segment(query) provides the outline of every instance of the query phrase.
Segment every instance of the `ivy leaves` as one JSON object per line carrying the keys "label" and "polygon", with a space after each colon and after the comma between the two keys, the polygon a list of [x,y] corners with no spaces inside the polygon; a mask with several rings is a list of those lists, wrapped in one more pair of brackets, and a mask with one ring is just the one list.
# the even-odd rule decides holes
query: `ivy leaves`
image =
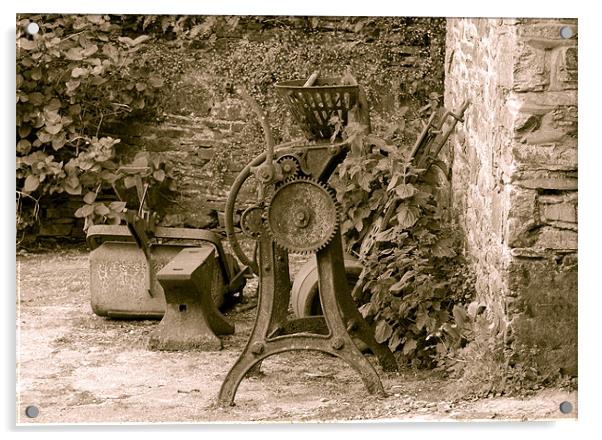
{"label": "ivy leaves", "polygon": [[419,218],[421,213],[419,209],[415,206],[409,206],[405,204],[401,204],[398,208],[396,217],[398,222],[399,227],[402,229],[406,229],[410,228],[415,225]]}
{"label": "ivy leaves", "polygon": [[158,199],[162,193],[176,190],[172,166],[157,155],[152,156],[147,152],[139,152],[130,163],[110,170],[106,169],[100,173],[100,178],[106,184],[111,186],[121,200],[117,201],[99,201],[98,198],[102,185],[98,185],[95,191],[87,191],[83,197],[84,205],[77,210],[74,215],[85,220],[84,231],[92,225],[101,223],[118,224],[124,219],[124,213],[129,203],[130,207],[138,207],[142,204],[147,207],[157,207]]}
{"label": "ivy leaves", "polygon": [[395,142],[394,137],[400,135],[400,127],[407,133],[413,124],[397,123],[394,130],[385,128],[386,137],[380,138],[373,134],[361,138],[362,149],[350,153],[331,182],[337,191],[337,197],[346,215],[342,227],[348,252],[359,253],[364,269],[361,277],[365,282],[363,290],[368,299],[359,309],[363,316],[374,325],[376,341],[387,344],[391,350],[399,351],[401,359],[416,365],[428,366],[443,359],[443,340],[454,337],[458,340],[456,321],[461,317],[460,306],[471,295],[465,263],[455,251],[457,240],[453,227],[442,222],[444,211],[433,196],[438,188],[426,177],[426,170],[415,168],[407,156],[409,149]]}
{"label": "ivy leaves", "polygon": [[35,175],[30,175],[26,177],[23,187],[23,192],[27,193],[31,193],[37,189],[40,183],[40,179],[39,176]]}
{"label": "ivy leaves", "polygon": [[[17,119],[16,151],[17,155],[17,191],[35,196],[35,200],[57,192],[76,196],[109,188],[115,180],[114,171],[116,167],[114,147],[120,140],[100,135],[104,124],[143,109],[155,98],[156,92],[163,84],[162,79],[145,69],[138,67],[136,53],[150,39],[149,35],[125,35],[120,21],[108,15],[46,15],[42,16],[18,17],[16,41],[17,49]],[[33,37],[25,35],[22,29],[30,20],[40,24],[40,32]],[[106,210],[99,208],[101,216]],[[23,203],[20,209],[28,209]]]}

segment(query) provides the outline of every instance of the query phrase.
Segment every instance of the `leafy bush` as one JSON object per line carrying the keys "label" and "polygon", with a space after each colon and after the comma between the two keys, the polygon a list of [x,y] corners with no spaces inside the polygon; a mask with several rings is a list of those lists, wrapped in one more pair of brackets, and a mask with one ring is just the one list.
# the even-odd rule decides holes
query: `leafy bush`
{"label": "leafy bush", "polygon": [[[143,113],[162,85],[162,80],[148,69],[138,68],[137,52],[150,37],[146,35],[125,35],[121,17],[93,15],[37,15],[17,18],[17,44],[17,108],[16,171],[18,201],[17,226],[19,230],[34,225],[38,201],[43,197],[60,193],[91,198],[91,193],[97,194],[109,187],[118,179],[114,146],[121,140],[102,135],[103,124],[109,121]],[[30,21],[40,25],[40,31],[34,36],[25,35],[23,29]],[[98,208],[97,215],[103,213],[113,219],[104,209]]]}
{"label": "leafy bush", "polygon": [[360,277],[365,283],[363,289],[355,299],[363,303],[359,311],[375,326],[375,335],[378,342],[386,342],[391,350],[399,350],[402,360],[417,366],[429,367],[449,357],[450,352],[463,346],[467,340],[459,323],[462,310],[458,305],[470,302],[474,294],[472,274],[462,256],[456,251],[461,245],[453,224],[448,220],[445,207],[437,198],[440,180],[434,167],[428,171],[415,168],[409,157],[409,145],[398,142],[414,135],[421,124],[416,120],[408,124],[396,124],[385,139],[371,135],[356,137],[359,148],[354,148],[342,165],[332,182],[337,191],[337,196],[347,216],[342,225],[348,252],[358,254],[365,268]]}
{"label": "leafy bush", "polygon": [[172,165],[158,156],[151,157],[148,152],[139,152],[134,158],[132,163],[119,168],[112,176],[110,180],[112,188],[119,200],[115,201],[98,201],[99,192],[95,191],[89,191],[82,197],[85,204],[74,213],[75,217],[85,219],[84,230],[94,224],[104,223],[119,224],[124,218],[123,214],[126,209],[147,209],[152,208],[153,211],[162,211],[161,206],[165,206],[161,199],[167,197],[168,193],[175,190],[175,184]]}

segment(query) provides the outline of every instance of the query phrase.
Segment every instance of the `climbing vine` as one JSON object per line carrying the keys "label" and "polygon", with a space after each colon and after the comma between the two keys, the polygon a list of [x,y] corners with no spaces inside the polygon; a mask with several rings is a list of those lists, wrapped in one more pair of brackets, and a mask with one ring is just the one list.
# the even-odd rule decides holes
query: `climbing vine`
{"label": "climbing vine", "polygon": [[[389,17],[289,17],[219,16],[189,18],[173,16],[149,18],[147,30],[160,25],[171,38],[162,38],[150,50],[156,59],[155,69],[166,81],[161,104],[176,114],[210,115],[212,104],[235,98],[233,91],[237,87],[244,87],[268,113],[276,143],[302,137],[273,85],[279,81],[306,78],[315,70],[320,70],[322,76],[340,76],[348,66],[367,92],[374,120],[394,118],[402,107],[420,108],[428,102],[433,91],[442,92],[444,19]],[[243,144],[246,156],[236,158],[243,163],[264,148],[262,135],[251,119],[240,132],[228,134],[234,145]],[[170,23],[180,23],[172,33]]]}
{"label": "climbing vine", "polygon": [[[234,86],[244,86],[268,110],[277,141],[300,136],[272,86],[277,81],[304,77],[318,68],[326,75],[338,75],[347,64],[366,88],[374,108],[395,110],[395,106],[408,100],[422,106],[427,91],[441,86],[443,20],[419,18],[198,16],[42,15],[17,16],[17,225],[20,230],[35,225],[40,200],[63,194],[78,198],[111,190],[119,163],[119,136],[107,135],[105,130],[112,122],[143,117],[160,118],[164,111],[187,111],[202,115],[210,110],[213,104],[231,96]],[[261,135],[250,136],[260,131],[250,122],[233,136],[235,145],[244,145],[248,158],[238,154],[234,160],[244,162],[263,147]],[[182,82],[183,74],[192,70],[199,72],[201,83],[190,85]],[[35,36],[27,35],[23,29],[28,22],[38,22],[41,31]],[[209,167],[222,174],[234,167],[216,160]],[[385,102],[392,89],[397,96],[395,105]],[[117,220],[108,214],[95,217],[92,221]],[[180,93],[185,87],[190,93]]]}
{"label": "climbing vine", "polygon": [[392,351],[398,351],[402,361],[423,367],[432,367],[446,361],[467,343],[469,326],[465,307],[474,297],[473,277],[461,254],[457,250],[462,248],[459,237],[446,211],[445,199],[438,197],[442,190],[441,185],[445,180],[434,167],[429,170],[417,169],[409,158],[410,146],[409,139],[414,138],[420,127],[420,117],[396,123],[381,136],[360,134],[361,147],[353,149],[340,167],[332,183],[346,215],[342,228],[348,252],[359,256],[364,268],[360,277],[363,281],[363,289],[356,292],[356,301],[362,304],[359,311],[374,325],[376,341],[386,343]]}

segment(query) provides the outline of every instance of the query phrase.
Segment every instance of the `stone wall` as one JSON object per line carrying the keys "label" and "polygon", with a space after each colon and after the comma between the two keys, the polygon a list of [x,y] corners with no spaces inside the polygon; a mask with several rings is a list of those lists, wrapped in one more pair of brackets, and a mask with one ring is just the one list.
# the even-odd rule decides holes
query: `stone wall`
{"label": "stone wall", "polygon": [[[165,86],[158,104],[158,118],[145,122],[127,122],[105,126],[106,134],[122,139],[116,150],[123,162],[142,150],[159,153],[174,162],[180,193],[161,223],[168,226],[213,227],[224,205],[230,185],[243,166],[265,148],[262,132],[255,116],[232,91],[233,85],[245,87],[268,112],[276,142],[282,142],[302,136],[274,90],[274,83],[282,80],[306,78],[317,68],[325,76],[341,75],[348,64],[358,80],[366,89],[370,103],[373,126],[378,127],[381,121],[389,120],[402,105],[417,108],[427,102],[430,92],[442,93],[445,32],[445,20],[425,18],[331,17],[241,17],[235,28],[226,29],[214,28],[185,47],[178,47],[175,41],[163,41],[152,48],[152,68],[163,75]],[[45,228],[49,234],[60,231],[55,228]]]}
{"label": "stone wall", "polygon": [[[465,98],[471,101],[463,124],[459,124],[457,132],[451,139],[453,163],[452,187],[454,207],[465,234],[467,254],[472,257],[477,275],[478,299],[486,305],[493,327],[506,345],[510,365],[521,363],[532,366],[545,378],[563,372],[576,375],[577,347],[577,20],[555,19],[449,19],[447,25],[445,98],[446,106],[456,108]],[[559,30],[566,26],[573,32],[572,38],[563,38]]]}

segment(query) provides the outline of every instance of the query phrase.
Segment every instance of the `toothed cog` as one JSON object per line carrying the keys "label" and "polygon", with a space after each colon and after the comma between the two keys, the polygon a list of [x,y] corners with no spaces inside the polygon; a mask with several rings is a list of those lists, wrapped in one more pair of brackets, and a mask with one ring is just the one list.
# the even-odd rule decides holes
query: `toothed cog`
{"label": "toothed cog", "polygon": [[293,178],[297,176],[299,172],[300,167],[297,159],[293,156],[289,155],[285,155],[278,160],[279,165],[280,164],[284,178],[285,180]]}
{"label": "toothed cog", "polygon": [[255,206],[249,208],[243,212],[240,223],[242,231],[248,236],[253,238],[257,238],[260,236],[263,226],[263,209],[259,207]]}
{"label": "toothed cog", "polygon": [[321,183],[308,178],[298,178],[287,181],[273,195],[266,209],[265,215],[269,231],[276,244],[292,253],[299,253],[303,254],[316,252],[328,245],[336,233],[339,223],[339,207],[333,190]]}

